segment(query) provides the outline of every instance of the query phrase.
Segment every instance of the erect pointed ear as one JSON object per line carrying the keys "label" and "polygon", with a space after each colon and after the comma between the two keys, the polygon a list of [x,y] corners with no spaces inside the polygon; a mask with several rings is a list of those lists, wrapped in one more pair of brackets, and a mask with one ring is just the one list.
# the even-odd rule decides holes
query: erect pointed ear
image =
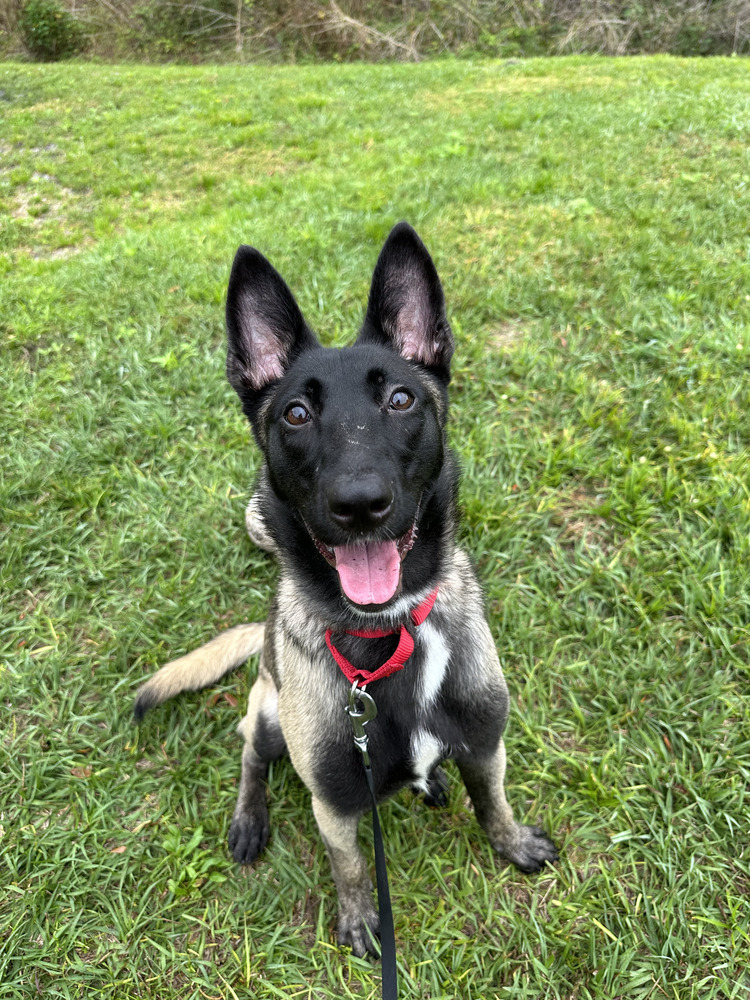
{"label": "erect pointed ear", "polygon": [[425,365],[447,380],[454,346],[452,334],[446,317],[443,290],[433,262],[426,248],[413,228],[402,221],[390,233],[381,251],[373,275],[365,321],[358,342],[363,343],[378,343],[395,348],[403,357]]}
{"label": "erect pointed ear", "polygon": [[281,377],[291,362],[305,350],[319,345],[306,323],[293,295],[280,275],[260,252],[250,246],[240,246],[235,257],[229,281],[226,306],[227,345],[227,377],[245,405],[252,404],[264,388]]}

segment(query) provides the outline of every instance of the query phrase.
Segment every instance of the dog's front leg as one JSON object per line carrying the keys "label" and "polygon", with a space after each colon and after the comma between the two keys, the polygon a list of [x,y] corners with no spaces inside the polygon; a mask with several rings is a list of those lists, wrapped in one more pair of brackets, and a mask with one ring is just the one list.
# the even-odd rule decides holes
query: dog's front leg
{"label": "dog's front leg", "polygon": [[367,952],[378,954],[377,939],[379,933],[379,919],[373,903],[371,883],[366,863],[357,843],[357,832],[360,815],[343,816],[314,795],[312,802],[315,817],[328,853],[339,899],[338,944],[350,946],[354,954],[362,958]]}
{"label": "dog's front leg", "polygon": [[558,859],[558,849],[540,828],[517,823],[506,798],[504,784],[506,765],[506,754],[502,737],[494,754],[486,758],[459,757],[456,761],[473,804],[478,821],[487,834],[494,849],[505,858],[515,864],[520,870],[528,873],[537,871]]}
{"label": "dog's front leg", "polygon": [[265,847],[269,834],[269,821],[266,797],[266,780],[269,762],[281,756],[287,750],[278,719],[278,699],[276,685],[261,661],[258,675],[249,695],[247,714],[238,727],[245,739],[242,758],[242,771],[238,799],[230,827],[228,845],[235,860],[243,864],[251,864]]}

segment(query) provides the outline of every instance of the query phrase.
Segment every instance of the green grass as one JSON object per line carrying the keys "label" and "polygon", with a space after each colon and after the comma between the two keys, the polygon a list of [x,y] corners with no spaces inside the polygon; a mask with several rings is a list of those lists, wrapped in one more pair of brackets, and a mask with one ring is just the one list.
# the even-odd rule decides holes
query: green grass
{"label": "green grass", "polygon": [[750,996],[750,790],[749,631],[750,559],[750,77],[743,61],[573,59],[511,63],[219,68],[0,65],[1,576],[4,726],[0,799],[0,998],[378,997],[380,968],[336,948],[334,891],[305,790],[286,761],[273,767],[271,844],[253,871],[233,866],[225,842],[239,771],[238,723],[254,667],[152,713],[139,731],[130,721],[134,690],[154,668],[234,623],[264,618],[277,569],[244,535],[243,513],[259,458],[224,374],[222,300],[234,249],[243,240],[261,248],[284,274],[325,343],[344,344],[358,326],[378,246],[395,220],[408,218],[427,241],[443,278],[457,341],[451,436],[463,463],[464,539],[477,562],[514,703],[509,733],[509,795],[519,816],[546,826],[563,848],[560,864],[537,879],[522,876],[492,856],[453,770],[450,807],[430,813],[406,791],[383,809],[404,998],[490,1000],[553,998],[745,1000]]}

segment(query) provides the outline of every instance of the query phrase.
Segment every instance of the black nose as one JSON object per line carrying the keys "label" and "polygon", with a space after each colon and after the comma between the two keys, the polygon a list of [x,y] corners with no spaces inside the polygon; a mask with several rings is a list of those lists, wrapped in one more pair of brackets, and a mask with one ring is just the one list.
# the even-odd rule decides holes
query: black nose
{"label": "black nose", "polygon": [[368,473],[357,477],[346,476],[337,478],[328,489],[326,495],[331,518],[338,525],[349,530],[367,531],[375,528],[386,520],[393,508],[393,494],[390,485],[376,473]]}

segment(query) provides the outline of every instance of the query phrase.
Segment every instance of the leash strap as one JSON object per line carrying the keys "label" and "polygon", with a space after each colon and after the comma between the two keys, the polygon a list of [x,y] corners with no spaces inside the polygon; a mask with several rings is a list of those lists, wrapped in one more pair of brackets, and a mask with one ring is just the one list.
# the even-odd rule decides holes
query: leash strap
{"label": "leash strap", "polygon": [[[403,667],[414,651],[414,640],[405,625],[401,625],[398,645],[392,656],[375,671],[369,672],[356,668],[341,654],[332,642],[332,630],[326,630],[325,639],[333,658],[352,685],[346,707],[352,725],[354,742],[361,754],[372,805],[372,818],[380,931],[382,981],[382,1000],[398,1000],[397,969],[394,925],[382,835],[379,819],[375,789],[368,750],[368,739],[364,726],[378,714],[375,702],[364,689],[367,684],[388,676]],[[430,613],[437,597],[438,587],[416,608],[412,609],[410,616],[415,626],[421,625]],[[395,634],[395,630],[346,630],[347,634],[365,638],[378,638]]]}
{"label": "leash strap", "polygon": [[381,962],[382,976],[382,1000],[397,1000],[398,995],[395,933],[382,836],[377,808],[373,778],[371,768],[365,764],[365,773],[372,800],[372,819],[378,901],[378,908],[380,923]]}
{"label": "leash strap", "polygon": [[398,996],[394,922],[392,912],[382,836],[377,808],[375,789],[368,750],[368,739],[365,729],[366,724],[377,716],[377,708],[371,696],[357,685],[356,679],[352,684],[346,709],[351,721],[355,745],[361,751],[366,779],[372,802],[372,817],[380,927],[382,982],[382,1000],[397,1000]]}

